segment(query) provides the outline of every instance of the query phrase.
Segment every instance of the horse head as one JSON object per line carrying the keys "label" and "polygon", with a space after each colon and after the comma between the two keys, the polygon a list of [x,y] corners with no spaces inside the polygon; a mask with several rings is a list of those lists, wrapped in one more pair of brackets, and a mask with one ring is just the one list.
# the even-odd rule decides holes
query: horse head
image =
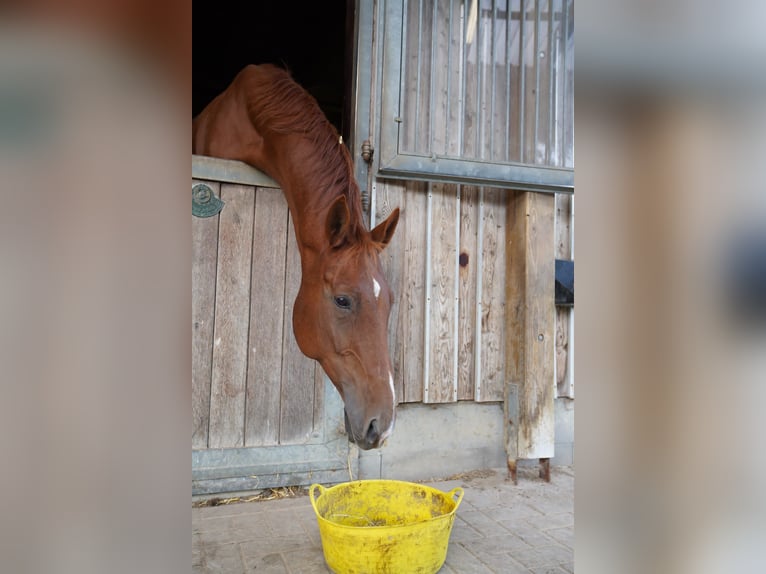
{"label": "horse head", "polygon": [[325,229],[327,246],[304,264],[300,289],[294,305],[293,326],[297,343],[304,354],[318,361],[343,398],[346,414],[346,426],[350,440],[364,450],[380,447],[393,430],[396,402],[387,338],[387,328],[393,297],[382,271],[379,254],[390,241],[398,222],[399,210],[395,209],[386,220],[370,231],[352,228],[346,197],[339,196],[327,213]]}

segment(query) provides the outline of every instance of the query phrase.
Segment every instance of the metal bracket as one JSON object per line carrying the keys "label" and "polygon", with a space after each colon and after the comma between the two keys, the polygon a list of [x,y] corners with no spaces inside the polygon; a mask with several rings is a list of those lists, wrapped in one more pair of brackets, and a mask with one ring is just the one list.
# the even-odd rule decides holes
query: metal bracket
{"label": "metal bracket", "polygon": [[208,185],[204,184],[197,184],[192,187],[192,212],[194,216],[202,218],[210,217],[218,214],[224,206],[224,202],[216,196]]}
{"label": "metal bracket", "polygon": [[371,144],[369,139],[365,139],[361,146],[361,156],[366,163],[371,164],[374,152],[374,149]]}

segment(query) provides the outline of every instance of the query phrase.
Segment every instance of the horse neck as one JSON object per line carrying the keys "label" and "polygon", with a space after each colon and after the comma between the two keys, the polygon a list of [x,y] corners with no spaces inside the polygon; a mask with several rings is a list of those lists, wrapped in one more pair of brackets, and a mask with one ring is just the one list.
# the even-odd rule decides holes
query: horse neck
{"label": "horse neck", "polygon": [[[345,194],[347,200],[353,226],[357,229],[364,229],[360,199],[358,194],[349,194],[348,190],[337,187],[328,187],[317,184],[322,179],[317,174],[315,168],[303,161],[308,155],[302,148],[306,143],[305,138],[302,142],[282,142],[279,148],[287,151],[278,158],[277,164],[287,168],[276,170],[272,177],[280,184],[289,206],[302,259],[305,263],[307,252],[322,253],[328,246],[326,231],[326,222],[329,209],[339,196]],[[355,186],[353,174],[349,174],[349,181]]]}

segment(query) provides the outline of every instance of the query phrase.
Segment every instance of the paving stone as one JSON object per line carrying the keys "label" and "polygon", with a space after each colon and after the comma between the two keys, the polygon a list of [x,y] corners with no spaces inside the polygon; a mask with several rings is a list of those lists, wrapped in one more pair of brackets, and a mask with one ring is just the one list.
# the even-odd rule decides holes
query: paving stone
{"label": "paving stone", "polygon": [[263,512],[265,502],[251,502],[249,503],[242,502],[216,506],[211,506],[194,509],[194,513],[204,519],[217,517],[234,516],[258,512]]}
{"label": "paving stone", "polygon": [[531,569],[568,563],[572,561],[573,553],[571,549],[557,545],[550,545],[513,552],[512,557],[526,567]]}
{"label": "paving stone", "polygon": [[506,553],[507,554],[486,554],[477,556],[477,560],[488,566],[492,571],[498,574],[529,574],[529,570],[521,564],[514,560],[512,556]]}
{"label": "paving stone", "polygon": [[447,554],[445,565],[452,570],[460,574],[487,574],[492,572],[488,567],[476,559],[474,555],[469,552],[460,544],[450,543]]}
{"label": "paving stone", "polygon": [[247,541],[258,537],[259,535],[247,529],[237,529],[229,528],[224,530],[203,530],[198,533],[202,542],[207,546],[223,545]]}
{"label": "paving stone", "polygon": [[284,538],[267,538],[266,537],[241,543],[242,550],[245,557],[248,561],[252,557],[278,552],[283,553],[302,549],[306,547],[307,543],[304,537]]}
{"label": "paving stone", "polygon": [[496,535],[499,529],[502,532],[507,532],[497,522],[488,517],[483,513],[479,511],[473,511],[469,512],[458,513],[457,518],[464,522],[484,536],[489,536]]}
{"label": "paving stone", "polygon": [[277,553],[270,553],[249,559],[245,556],[245,561],[248,573],[263,574],[290,574],[290,573],[281,554]]}
{"label": "paving stone", "polygon": [[545,531],[546,535],[549,536],[558,542],[567,546],[574,549],[574,527],[564,527],[562,528],[556,528],[550,529]]}
{"label": "paving stone", "polygon": [[449,541],[457,543],[475,540],[484,536],[483,534],[464,521],[460,520],[455,520]]}
{"label": "paving stone", "polygon": [[326,565],[322,550],[315,548],[308,548],[284,553],[283,556],[285,560],[289,565],[289,572],[292,574],[326,574],[331,571]]}
{"label": "paving stone", "polygon": [[534,497],[528,501],[528,505],[537,510],[539,514],[551,514],[565,512],[573,512],[574,510],[572,498],[566,499],[555,497]]}
{"label": "paving stone", "polygon": [[226,517],[230,529],[241,531],[243,535],[249,535],[249,538],[262,536],[269,532],[269,526],[267,518],[263,512],[255,514],[246,514],[229,517]]}
{"label": "paving stone", "polygon": [[498,505],[498,492],[493,489],[486,489],[472,490],[468,489],[464,497],[471,505],[478,509],[496,508]]}
{"label": "paving stone", "polygon": [[231,520],[232,520],[231,516],[225,516],[205,518],[197,518],[193,514],[192,525],[192,532],[210,531],[230,529],[232,527]]}
{"label": "paving stone", "polygon": [[305,533],[302,525],[298,519],[296,513],[290,509],[285,510],[271,510],[265,513],[264,516],[271,536],[276,537],[289,537],[301,535]]}
{"label": "paving stone", "polygon": [[503,554],[514,551],[525,550],[531,548],[527,543],[509,533],[487,537],[460,544],[468,549],[472,554],[479,556],[486,554]]}
{"label": "paving stone", "polygon": [[549,531],[543,532],[530,526],[525,523],[521,524],[507,523],[500,523],[505,527],[514,535],[533,547],[555,544],[558,541],[547,535]]}
{"label": "paving stone", "polygon": [[[500,504],[494,507],[482,510],[485,515],[497,521],[508,521],[520,518],[535,517],[543,516],[543,513],[525,503],[515,502],[513,503]],[[558,512],[562,512],[559,508]]]}
{"label": "paving stone", "polygon": [[571,513],[563,513],[561,514],[547,514],[524,518],[533,527],[542,530],[565,527],[574,525],[574,515]]}
{"label": "paving stone", "polygon": [[312,510],[312,512],[309,516],[304,513],[297,513],[297,521],[302,526],[303,530],[310,540],[313,546],[321,546],[321,539],[319,531],[317,519]]}
{"label": "paving stone", "polygon": [[239,574],[245,572],[245,566],[243,562],[239,546],[236,544],[217,544],[209,546],[204,545],[197,563],[198,572],[228,574]]}

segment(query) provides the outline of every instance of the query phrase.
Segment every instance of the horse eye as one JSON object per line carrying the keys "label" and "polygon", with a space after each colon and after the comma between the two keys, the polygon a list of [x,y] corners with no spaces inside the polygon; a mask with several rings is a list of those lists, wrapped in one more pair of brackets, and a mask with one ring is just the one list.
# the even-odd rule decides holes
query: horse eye
{"label": "horse eye", "polygon": [[351,301],[349,297],[340,295],[342,296],[336,296],[334,299],[336,306],[342,309],[351,309]]}

